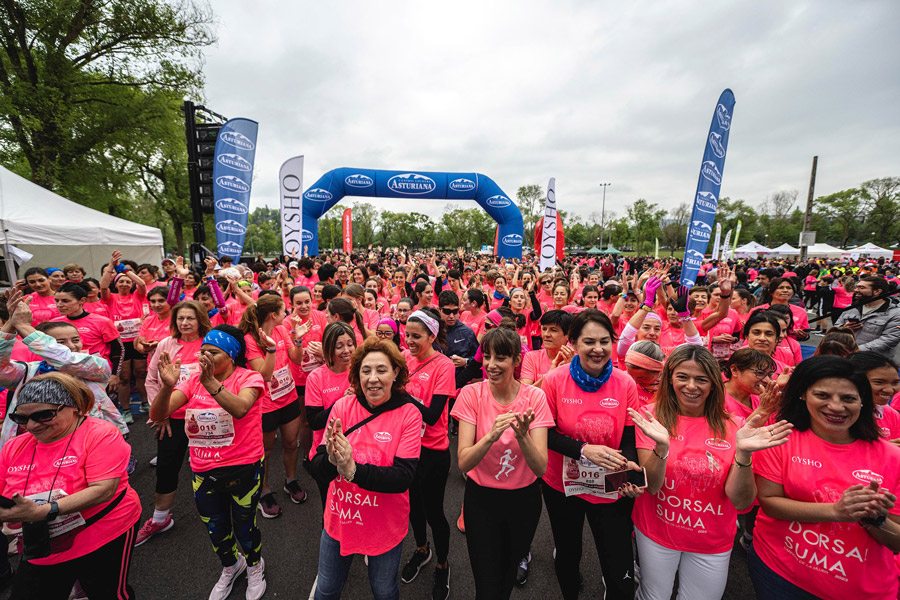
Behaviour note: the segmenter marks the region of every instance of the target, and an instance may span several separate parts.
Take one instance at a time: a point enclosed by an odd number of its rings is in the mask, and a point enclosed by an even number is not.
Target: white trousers
[[[720,600],[726,587],[731,550],[716,554],[707,554],[684,552],[670,549],[655,542],[635,528],[635,534],[640,564],[640,581],[635,600],[670,600],[677,572],[679,576],[679,587],[677,600]]]

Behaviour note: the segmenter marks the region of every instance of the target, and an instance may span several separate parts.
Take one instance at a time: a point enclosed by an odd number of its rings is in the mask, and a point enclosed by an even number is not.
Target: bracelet
[[[724,295],[720,295],[720,299],[728,299],[732,297],[732,294],[730,294],[726,296]]]
[[[352,473],[351,473],[349,477],[344,477],[344,479],[347,483],[352,482],[355,477],[355,476],[357,469],[355,466],[354,469]]]
[[[693,317],[689,316],[685,317],[679,317],[678,320],[680,322],[693,321],[697,320]]]
[[[647,312],[651,312],[653,309],[653,307],[646,304],[642,304],[640,307],[640,309],[645,311]]]
[[[224,388],[225,387],[224,384],[220,384],[220,387],[214,393],[210,393],[210,395],[214,397],[220,393]]]
[[[652,450],[654,455],[657,456],[658,459],[662,460],[666,460],[668,457],[670,453],[670,449],[667,449],[665,456],[660,456],[657,452],[655,446]]]
[[[750,460],[748,463],[744,464],[738,461],[735,455],[734,463],[740,468],[748,468],[752,466],[752,457],[751,455]]]
[[[618,295],[622,298],[627,298],[627,292],[624,292]]]
[[[277,352],[277,347],[275,348],[270,348],[266,347],[265,349],[267,353],[272,354],[273,354]]]
[[[880,517],[874,518],[869,518],[867,517],[861,518],[859,522],[861,526],[869,525],[873,527],[880,528],[883,526],[886,520],[886,515],[881,515]]]

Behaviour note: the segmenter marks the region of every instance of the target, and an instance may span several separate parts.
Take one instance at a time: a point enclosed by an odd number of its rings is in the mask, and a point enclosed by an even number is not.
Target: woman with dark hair
[[[466,524],[468,552],[475,582],[475,599],[480,600],[509,599],[514,584],[519,561],[528,551],[541,514],[540,478],[547,469],[547,429],[554,425],[543,391],[516,381],[514,372],[521,360],[521,340],[514,330],[498,327],[488,332],[482,341],[486,377],[484,381],[462,388],[451,415],[459,421],[458,461],[460,470],[467,474],[463,513]]]
[[[875,351],[863,351],[851,354],[848,358],[856,370],[865,374],[872,389],[874,404],[874,416],[881,436],[893,444],[900,446],[900,413],[889,405],[900,390],[900,376],[898,376],[898,365],[892,360]]]
[[[475,333],[477,339],[480,341],[484,334],[484,324],[487,313],[484,309],[486,303],[486,299],[483,293],[479,290],[474,288],[469,288],[463,295],[460,315],[459,319]]]
[[[100,292],[99,281],[90,277],[86,277],[78,284],[83,287],[87,295],[84,309],[92,314],[96,314],[109,318],[109,312],[107,307],[100,297]]]
[[[756,305],[756,298],[748,289],[738,288],[733,291],[731,302],[731,307],[738,315],[742,330],[752,310]]]
[[[749,571],[759,600],[874,598],[895,599],[898,593],[898,580],[893,554],[900,551],[900,512],[893,490],[900,490],[900,449],[884,441],[878,431],[871,388],[865,374],[844,358],[818,355],[800,363],[788,381],[777,418],[789,421],[795,428],[785,445],[758,453],[754,468],[761,507],[749,556]]]
[[[400,327],[398,322],[391,318],[382,318],[375,329],[374,334],[377,338],[393,341],[398,348],[406,347],[405,340],[401,345]]]
[[[315,478],[329,485],[320,544],[318,576],[314,598],[318,600],[339,599],[355,554],[368,556],[368,576],[374,598],[395,599],[399,597],[398,573],[404,537],[408,533],[409,505],[408,490],[414,479],[421,447],[422,417],[413,400],[404,390],[409,375],[402,354],[392,342],[370,337],[353,354],[349,374],[349,382],[354,394],[342,396],[332,407],[322,442],[312,460],[311,471]],[[348,512],[358,516],[350,519],[343,516]]]
[[[676,574],[679,579],[679,597],[694,600],[720,600],[726,587],[731,552],[735,538],[737,511],[750,508],[756,494],[752,466],[752,452],[784,444],[792,427],[786,420],[764,427],[762,415],[756,415],[746,422],[734,418],[725,410],[725,396],[719,364],[710,351],[700,346],[680,346],[666,360],[655,404],[639,412],[633,409],[628,411],[639,431],[637,444],[640,461],[647,474],[647,492],[636,500],[634,513],[635,537],[641,562],[641,580],[637,595],[640,600],[669,599],[672,595]]]
[[[773,358],[776,364],[776,374],[781,372],[788,366],[774,358],[778,342],[782,333],[782,321],[769,311],[758,311],[751,314],[743,329],[743,337],[746,347],[755,349]]]
[[[859,350],[854,331],[846,327],[831,327],[825,333],[815,351],[814,356],[825,355],[831,355],[848,358]]]
[[[799,343],[791,335],[794,328],[794,322],[793,315],[787,306],[777,304],[771,306],[767,311],[777,317],[781,323],[781,333],[778,345],[775,351],[774,358],[779,361],[789,366],[795,365],[803,360],[802,352]]]
[[[143,321],[139,330],[138,335],[134,342],[136,350],[151,356],[161,341],[170,335],[171,307],[168,302],[169,288],[163,284],[154,287],[148,292],[147,297],[151,313]]]
[[[735,416],[746,419],[755,410],[759,407],[760,400],[759,396],[764,393],[768,384],[776,373],[776,362],[771,356],[752,348],[740,348],[725,362],[724,369],[726,380],[724,385],[725,393],[725,410]]]
[[[60,316],[53,318],[52,322],[64,322],[72,324],[78,331],[84,350],[88,354],[97,354],[108,360],[113,368],[113,373],[117,373],[122,356],[123,346],[116,328],[112,321],[104,316],[91,313],[84,310],[84,305],[87,298],[87,294],[81,285],[73,283],[65,283],[57,291],[55,295],[56,306]]]
[[[416,304],[414,308],[419,309],[432,305],[435,295],[434,287],[432,285],[426,278],[420,278],[416,283],[413,290],[412,298]]]
[[[313,308],[312,293],[308,287],[300,285],[292,287],[289,293],[291,312],[290,318],[283,321],[282,326],[286,329],[303,326],[309,328],[308,334],[304,335],[301,342],[302,360],[300,364],[290,361],[288,365],[295,385],[301,410],[299,425],[299,438],[301,447],[310,455],[314,451],[313,434],[308,419],[305,398],[307,382],[309,374],[324,364],[325,360],[322,351],[322,338],[328,320],[324,313]]]
[[[573,318],[569,313],[559,310],[552,310],[545,313],[540,318],[542,345],[540,350],[529,352],[524,355],[521,372],[521,383],[541,388],[545,375],[557,367],[568,363],[575,354],[574,349],[569,344],[568,332]]]
[[[754,312],[767,309],[772,305],[786,305],[793,315],[794,319],[795,329],[789,334],[801,341],[809,338],[809,325],[808,316],[805,309],[789,303],[791,299],[796,293],[796,289],[792,279],[781,277],[775,277],[769,284],[766,293],[766,302],[753,309]]]
[[[349,370],[353,353],[357,347],[353,330],[346,323],[336,322],[327,325],[322,336],[322,352],[324,356],[325,364],[312,371],[307,378],[306,410],[313,437],[309,457],[310,462],[322,441],[333,405],[343,396],[347,394],[349,387]],[[323,506],[325,508],[328,487],[327,482],[317,481]]]
[[[206,334],[202,341],[199,371],[180,384],[181,371],[179,359],[172,360],[166,351],[159,358],[160,390],[151,406],[150,419],[160,422],[182,407],[186,408],[185,429],[189,442],[194,494],[197,508],[223,569],[210,595],[210,600],[226,600],[238,576],[247,571],[247,600],[259,600],[265,592],[264,562],[261,557],[261,536],[255,517],[261,489],[264,455],[261,406],[258,401],[267,387],[260,373],[246,368],[246,349],[243,331],[230,325],[220,325]]]
[[[27,295],[32,298],[30,306],[33,316],[32,327],[59,316],[55,301],[55,292],[51,285],[47,271],[38,267],[31,267],[24,272],[23,279],[17,282],[15,287],[23,291],[27,285],[33,292]]]
[[[600,298],[600,289],[595,285],[589,285],[584,286],[581,291],[581,306],[584,308],[592,308],[596,309]]]
[[[372,335],[371,331],[367,329],[361,313],[356,307],[354,303],[345,298],[335,298],[327,302],[326,310],[326,314],[328,322],[335,322],[340,321],[346,323],[354,328],[357,344],[360,345],[364,340]]]

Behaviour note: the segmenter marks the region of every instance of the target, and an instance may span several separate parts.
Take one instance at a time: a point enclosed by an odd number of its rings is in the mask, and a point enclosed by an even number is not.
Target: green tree
[[[496,224],[491,217],[480,208],[463,209],[449,203],[445,208],[440,221],[436,237],[438,246],[446,248],[464,247],[479,249],[481,245],[493,245]]]
[[[646,253],[660,234],[660,221],[665,215],[667,211],[658,209],[656,204],[651,203],[644,199],[638,199],[632,206],[627,209],[627,218],[632,226],[635,251],[639,254]]]
[[[267,207],[258,207],[249,215],[247,232],[245,237],[244,254],[255,253],[262,253],[268,256],[276,255],[282,253],[280,210]]]
[[[532,185],[521,186],[517,191],[517,204],[522,214],[524,226],[523,246],[534,248],[534,240],[536,224],[543,215],[544,207],[546,196],[541,186],[532,184]]]
[[[318,221],[319,239],[320,253],[325,249],[338,249],[342,248],[342,220],[343,212],[346,207],[341,204],[337,204],[326,212]]]
[[[732,200],[726,196],[719,200],[716,221],[722,225],[723,236],[729,229],[735,230],[739,220],[742,224],[741,240],[748,241],[753,240],[763,243],[765,234],[759,235],[759,216],[754,208],[744,200]]]
[[[675,251],[684,245],[687,235],[687,225],[691,215],[690,210],[686,203],[682,203],[671,211],[671,218],[661,227],[661,239],[662,245],[670,249],[670,255],[674,255]]]
[[[827,235],[829,239],[835,240],[840,247],[846,247],[850,239],[857,237],[863,216],[869,208],[870,203],[862,191],[857,187],[814,199],[814,206],[830,221],[831,229]]]
[[[364,248],[371,244],[375,244],[376,240],[375,232],[379,219],[379,210],[373,205],[368,203],[356,202],[352,207],[352,229],[354,246]]]
[[[150,126],[158,116],[154,94],[163,90],[194,94],[202,85],[200,51],[215,40],[211,31],[212,16],[207,9],[188,0],[177,5],[160,0],[109,0],[105,2],[50,0],[43,2],[5,2],[0,5],[0,131],[0,159],[36,183],[78,201],[92,199],[94,205],[106,203],[108,212],[115,213],[136,175],[127,147],[133,139],[148,135]]]
[[[892,245],[897,241],[900,224],[900,177],[887,177],[867,181],[861,184],[862,193],[869,203],[870,208],[866,217],[865,231],[867,236],[872,238],[865,240],[884,246]]]

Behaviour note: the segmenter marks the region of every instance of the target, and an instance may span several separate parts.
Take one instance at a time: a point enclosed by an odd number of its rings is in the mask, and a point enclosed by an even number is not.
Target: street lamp
[[[603,247],[603,236],[605,228],[605,202],[606,188],[612,184],[610,183],[602,183],[598,184],[603,188],[603,196],[601,212],[601,222],[600,245],[599,247],[602,251]]]

